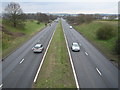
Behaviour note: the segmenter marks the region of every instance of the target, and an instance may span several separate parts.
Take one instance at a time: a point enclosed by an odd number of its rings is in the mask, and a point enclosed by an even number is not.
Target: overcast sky
[[[6,5],[10,2],[18,2],[20,5],[23,11],[23,12],[30,13],[42,12],[43,13],[65,13],[76,14],[80,13],[91,14],[98,13],[113,14],[117,14],[118,12],[118,0],[25,0],[27,2],[24,2],[24,0],[4,0],[2,2],[2,9],[0,9],[1,13],[3,11]],[[4,1],[4,4],[3,2]]]

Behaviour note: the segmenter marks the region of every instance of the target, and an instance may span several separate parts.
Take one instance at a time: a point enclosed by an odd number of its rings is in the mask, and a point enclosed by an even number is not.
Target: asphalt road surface
[[[79,33],[75,30],[73,29],[69,29],[69,25],[70,26],[63,18],[62,20],[62,25],[65,33],[66,39],[67,37],[68,44],[70,51],[74,66],[75,69],[78,82],[80,88],[118,88],[118,69],[103,55],[90,43]],[[73,52],[71,49],[72,42],[77,42],[79,43],[81,47],[81,51],[79,52]]]
[[[32,84],[34,79],[40,63],[45,52],[47,46],[50,40],[53,33],[56,28],[57,23],[55,22],[53,22],[51,26],[47,26],[44,30],[41,31],[28,41],[24,44],[18,49],[6,58],[4,60],[2,63],[2,82],[3,88],[31,88]],[[35,53],[32,51],[32,47],[37,43],[40,42],[44,47],[44,51],[41,53]]]

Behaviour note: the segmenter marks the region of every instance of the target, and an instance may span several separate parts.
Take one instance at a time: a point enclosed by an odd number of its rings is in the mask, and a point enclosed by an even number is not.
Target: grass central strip
[[[61,23],[60,21],[57,27],[57,29],[53,37],[53,39],[51,43],[50,48],[49,48],[44,62],[38,77],[38,79],[36,83],[34,85],[35,88],[76,88],[74,77],[70,63],[66,45],[63,32],[61,24]]]

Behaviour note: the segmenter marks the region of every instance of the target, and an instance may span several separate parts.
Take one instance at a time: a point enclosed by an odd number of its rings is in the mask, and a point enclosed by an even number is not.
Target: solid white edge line
[[[71,54],[69,49],[67,39],[65,33],[64,31],[64,33],[65,40],[66,42],[67,48],[69,55],[72,68],[72,69],[74,76],[77,88],[79,89],[79,86],[76,73],[74,67],[72,60]],[[63,27],[63,32],[64,30],[64,29]]]
[[[96,68],[97,72],[101,75],[102,75],[98,68]]]
[[[89,53],[85,52],[86,55],[89,55],[87,54]]]
[[[24,60],[23,58],[20,62],[20,65]]]
[[[34,84],[36,82],[38,75],[41,69],[43,63],[46,55],[51,42],[53,38],[54,34],[56,30],[56,27],[55,29],[50,40],[46,50],[43,57],[39,67],[34,79]]]

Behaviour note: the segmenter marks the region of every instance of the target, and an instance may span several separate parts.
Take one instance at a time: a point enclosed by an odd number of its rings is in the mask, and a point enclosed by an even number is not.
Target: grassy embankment
[[[60,21],[57,27],[57,29],[53,37],[53,41],[52,39],[51,44],[49,48],[42,67],[38,77],[37,81],[34,85],[33,87],[36,88],[76,88],[75,82],[72,70],[69,59],[69,55],[68,54],[66,45],[63,33],[62,27]]]
[[[118,21],[94,21],[88,24],[83,24],[78,26],[74,26],[74,28],[84,36],[94,45],[103,53],[110,59],[116,61],[114,62],[118,62],[118,55],[115,54],[115,45],[118,35],[117,36],[118,32]],[[114,28],[115,36],[112,38],[108,40],[101,40],[97,39],[96,33],[98,29],[104,25],[105,24],[109,24],[113,26]]]
[[[3,28],[2,35],[2,57],[6,56],[7,55],[21,45],[26,41],[32,37],[34,35],[41,30],[42,30],[43,26],[44,28],[44,23],[37,24],[37,21],[33,21],[29,20],[25,22],[25,27],[23,28],[14,28],[13,26],[6,24],[2,24]]]

